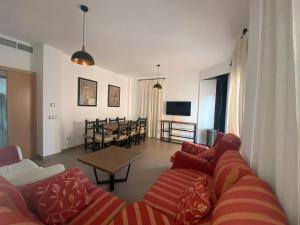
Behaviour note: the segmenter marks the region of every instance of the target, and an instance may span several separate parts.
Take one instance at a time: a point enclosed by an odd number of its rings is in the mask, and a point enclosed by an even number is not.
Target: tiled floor
[[[146,192],[153,184],[163,171],[167,170],[170,166],[170,158],[171,154],[180,148],[180,145],[163,142],[155,139],[148,138],[143,144],[143,142],[139,145],[132,145],[132,148],[143,152],[143,156],[133,162],[127,182],[116,184],[114,194],[122,199],[126,202],[129,203],[141,200]],[[95,183],[94,173],[92,168],[77,161],[77,156],[84,154],[88,154],[91,150],[84,151],[84,147],[78,147],[64,152],[59,155],[53,157],[43,161],[41,160],[35,160],[40,166],[47,166],[59,163],[63,164],[67,168],[78,166],[84,171],[91,180]],[[125,176],[126,168],[125,168],[116,174],[116,178]],[[102,179],[106,179],[109,177],[104,173],[99,173]],[[108,190],[108,185],[101,185],[104,189]]]

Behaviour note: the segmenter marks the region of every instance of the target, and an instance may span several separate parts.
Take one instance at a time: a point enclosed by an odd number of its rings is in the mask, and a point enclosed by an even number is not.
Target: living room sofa
[[[223,153],[227,150],[233,150],[238,151],[240,147],[241,143],[241,139],[234,134],[218,132],[217,136],[213,145],[211,148],[205,145],[192,143],[193,142],[183,142],[181,149],[173,154],[171,157],[172,167],[173,169],[178,168],[187,168],[196,170],[201,171],[212,176],[215,168],[219,159]]]
[[[145,195],[143,200],[132,204],[127,205],[121,200],[112,194],[92,184],[79,168],[74,168],[61,173],[65,174],[73,171],[87,190],[88,196],[92,199],[86,207],[77,215],[66,224],[85,225],[145,225],[183,225],[194,224],[187,221],[182,222],[178,220],[179,208],[183,198],[183,193],[195,184],[195,182],[204,182],[210,197],[210,201],[211,207],[208,213],[203,218],[199,219],[196,225],[288,225],[287,218],[276,197],[266,182],[256,176],[255,172],[249,167],[238,151],[233,151],[229,150],[224,152],[218,161],[212,176],[197,170],[185,168],[170,169],[163,173],[160,177]],[[0,179],[0,221],[8,222],[3,224],[11,224],[7,214],[12,214],[16,223],[17,213],[23,212],[22,216],[27,220],[31,221],[31,225],[44,223],[39,218],[36,211],[32,209],[31,204],[33,200],[28,196],[29,190],[32,186],[52,180],[61,175],[59,174],[48,179],[30,184],[17,188],[10,184],[4,178]],[[14,205],[23,205],[22,210],[7,210],[12,204],[8,201],[1,201],[2,193],[6,191],[4,187],[14,191],[19,198],[14,198]]]
[[[39,167],[36,163],[29,159],[23,159],[21,147],[17,146],[7,146],[9,147],[0,148],[0,176],[2,176],[15,186],[19,186],[31,183],[42,180],[60,173],[64,171],[65,169],[64,165],[58,164],[44,168],[45,167]]]

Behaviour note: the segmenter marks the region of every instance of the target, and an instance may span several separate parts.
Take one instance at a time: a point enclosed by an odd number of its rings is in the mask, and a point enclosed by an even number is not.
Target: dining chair
[[[105,123],[103,122],[99,122],[99,119],[95,125],[94,124],[93,135],[95,143],[93,151],[94,151],[105,148],[107,144],[112,143],[113,143],[116,137],[116,135],[108,134],[105,129],[104,126]]]
[[[116,123],[118,121],[118,117],[114,118],[116,119],[110,118],[109,119],[109,123]]]
[[[138,121],[130,121],[130,133],[129,131],[130,137],[130,144],[132,140],[133,141],[134,141],[136,146],[136,144],[137,144],[139,132],[138,127]]]
[[[126,147],[129,148],[131,147],[130,142],[130,132],[129,134],[130,129],[130,125],[129,121],[122,122],[118,121],[118,125],[117,136],[115,140],[117,145],[121,145],[122,143],[126,143]]]
[[[142,142],[145,142],[145,140],[147,133],[146,134],[147,130],[147,117],[143,118],[139,117],[138,119],[139,123],[139,144],[141,139],[144,141]]]
[[[85,131],[84,136],[85,140],[84,147],[86,151],[88,147],[89,148],[93,149],[94,147],[94,143],[93,132],[94,126],[96,123],[96,121],[91,121],[85,120]]]

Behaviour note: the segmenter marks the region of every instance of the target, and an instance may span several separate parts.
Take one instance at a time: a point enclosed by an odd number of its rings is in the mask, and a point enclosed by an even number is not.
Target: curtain
[[[240,40],[237,45],[233,53],[232,60],[231,71],[229,76],[228,87],[228,104],[226,120],[226,132],[230,132],[235,134],[241,137],[241,132],[244,116],[244,110],[245,88],[246,73],[247,67],[248,45],[248,38],[245,34]]]
[[[7,132],[7,120],[6,103],[6,95],[0,93],[0,132],[0,147],[3,147],[7,146],[7,139],[8,141]]]
[[[251,127],[251,129],[243,129],[241,152],[250,162],[251,166],[261,178],[265,179],[271,186],[275,192],[288,216],[290,224],[298,224],[298,201],[299,197],[298,182],[299,173],[298,160],[300,147],[299,142],[299,137],[300,127],[299,106],[300,102],[299,89],[299,70],[296,74],[295,68],[300,66],[295,53],[296,47],[295,30],[293,24],[296,22],[293,17],[293,0],[264,0],[260,3],[259,10],[261,17],[257,41],[258,49],[257,59],[258,65],[256,74],[251,74],[255,82],[250,86],[246,86],[246,94],[254,96],[254,100],[245,101],[247,108],[244,113],[248,110],[247,114],[253,114],[251,121],[247,121],[247,127]]]
[[[147,117],[148,124],[147,125],[147,136],[150,137],[159,138],[160,136],[160,122],[162,114],[162,88],[161,90],[155,89],[153,87],[156,82],[156,80],[142,80],[144,81],[139,81],[139,115],[142,117]],[[160,81],[160,83],[163,87],[163,81]]]
[[[228,76],[228,74],[224,74],[226,75],[221,75],[217,77],[216,93],[215,104],[215,108],[214,125],[214,129],[223,132],[225,132],[226,110],[227,100]]]

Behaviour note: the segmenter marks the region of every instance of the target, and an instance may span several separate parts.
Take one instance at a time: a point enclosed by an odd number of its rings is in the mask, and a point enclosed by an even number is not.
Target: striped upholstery
[[[255,175],[255,174],[247,164],[242,158],[239,152],[235,151],[226,151],[221,157],[218,162],[215,169],[214,174],[215,191],[216,193],[217,198],[218,198],[224,193],[234,184],[241,178],[246,175],[250,174]]]
[[[3,225],[38,225],[40,224],[33,221],[23,216],[18,212],[12,211],[10,208],[6,207],[0,206],[0,224]]]
[[[250,175],[248,175],[242,178],[219,199],[212,217],[212,225],[282,225],[288,225],[286,216],[271,189],[264,181],[257,177]]]
[[[167,171],[161,175],[154,185],[148,192],[144,197],[143,201],[152,207],[160,211],[175,220],[177,215],[178,209],[178,204],[180,196],[184,191],[188,185],[189,185],[194,181],[200,176],[208,176],[201,172],[193,170],[187,169],[173,169]]]
[[[157,211],[148,205],[142,202],[138,202],[130,205],[127,205],[122,211],[117,214],[113,220],[109,225],[175,225],[175,220],[170,219],[170,218],[163,214]]]
[[[68,225],[105,225],[109,223],[114,217],[125,205],[125,204],[122,200],[98,187],[93,185],[89,188],[88,193],[93,199],[92,203],[91,203],[76,217],[69,222]]]

